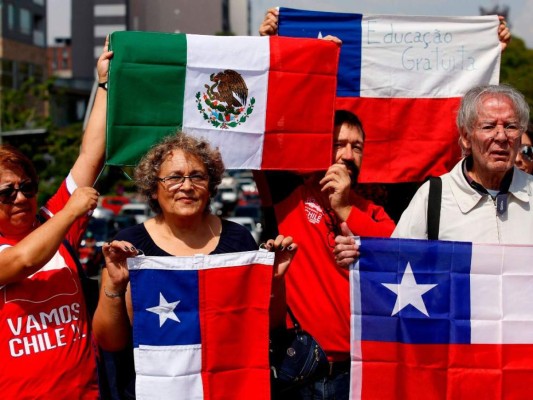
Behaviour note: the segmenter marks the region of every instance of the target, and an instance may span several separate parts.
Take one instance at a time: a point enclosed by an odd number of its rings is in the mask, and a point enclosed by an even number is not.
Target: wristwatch
[[[100,82],[98,83],[98,87],[102,88],[107,91],[108,89],[108,83],[107,81],[105,82]]]

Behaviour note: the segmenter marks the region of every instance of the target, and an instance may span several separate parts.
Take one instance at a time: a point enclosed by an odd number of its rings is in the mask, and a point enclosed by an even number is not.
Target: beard
[[[353,161],[349,161],[343,160],[344,165],[346,166],[350,173],[351,183],[351,188],[355,188],[356,184],[357,185],[359,173],[360,173],[360,169]]]

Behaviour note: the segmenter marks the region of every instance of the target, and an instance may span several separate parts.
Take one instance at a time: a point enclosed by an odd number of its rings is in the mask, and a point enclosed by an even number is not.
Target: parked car
[[[237,187],[235,186],[219,186],[218,191],[219,196],[220,194],[220,199],[222,203],[236,203],[238,198],[238,194]]]
[[[90,276],[97,276],[104,264],[104,259],[101,250],[104,243],[113,239],[117,232],[129,226],[135,225],[137,223],[134,216],[114,216],[111,211],[104,209],[112,214],[110,218],[104,218],[92,217],[89,221],[85,232],[80,243],[79,254],[79,260],[86,272]]]
[[[93,210],[92,215],[93,218],[102,219],[109,219],[113,218],[114,214],[110,209],[102,207],[97,207]]]
[[[259,203],[250,203],[245,205],[239,205],[235,207],[233,215],[236,217],[249,217],[253,218],[256,224],[260,224],[262,220],[262,212],[261,207]]]
[[[252,217],[227,217],[226,220],[232,221],[244,226],[245,227],[249,230],[256,242],[257,243],[259,243],[262,229],[255,222]]]
[[[124,196],[104,196],[101,202],[101,206],[110,210],[116,215],[118,215],[123,205],[130,203],[130,199],[128,197]]]
[[[147,203],[128,203],[123,206],[118,214],[122,216],[125,215],[134,216],[138,224],[142,223],[154,215],[154,214],[150,207]]]
[[[261,204],[261,199],[259,194],[258,191],[241,191],[239,195],[239,199],[237,205],[237,206],[256,205],[260,206]]]

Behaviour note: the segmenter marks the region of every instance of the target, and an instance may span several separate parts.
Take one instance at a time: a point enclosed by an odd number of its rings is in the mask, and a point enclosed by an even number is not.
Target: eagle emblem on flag
[[[197,92],[195,96],[198,110],[202,114],[204,119],[216,128],[225,129],[234,128],[245,122],[253,111],[255,103],[255,98],[251,97],[248,103],[248,88],[245,81],[239,73],[233,70],[224,70],[210,75],[210,83],[204,85],[206,92]]]

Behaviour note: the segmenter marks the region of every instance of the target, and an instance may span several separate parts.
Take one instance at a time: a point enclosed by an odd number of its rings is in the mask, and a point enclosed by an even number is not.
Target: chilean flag
[[[138,257],[128,260],[133,304],[133,333],[137,399],[270,399],[268,346],[269,330],[269,305],[274,253],[261,250],[255,251],[214,255],[199,255],[187,257]]]
[[[110,46],[115,54],[110,64],[109,79],[106,164],[111,165],[135,165],[151,145],[180,129],[189,134],[207,139],[221,151],[227,169],[263,169],[304,170],[327,169],[331,163],[332,139],[339,47],[333,43],[321,40],[273,37],[237,37],[175,34],[151,32],[116,32],[111,35]]]
[[[533,257],[533,246],[477,244],[463,242],[361,238],[360,248],[361,256],[350,272],[352,302],[351,329],[352,354],[351,399],[523,399],[532,397],[530,389],[533,384],[533,271],[530,264]]]
[[[499,21],[497,16],[469,17],[450,17],[369,15],[310,11],[280,8],[279,21],[279,35],[298,37],[322,37],[328,35],[338,36],[343,42],[340,52],[336,108],[349,110],[361,117],[367,136],[360,182],[396,183],[401,182],[422,181],[428,176],[438,176],[449,171],[460,158],[460,149],[457,143],[458,136],[455,119],[461,96],[472,86],[480,84],[498,84],[501,52],[497,32]]]

